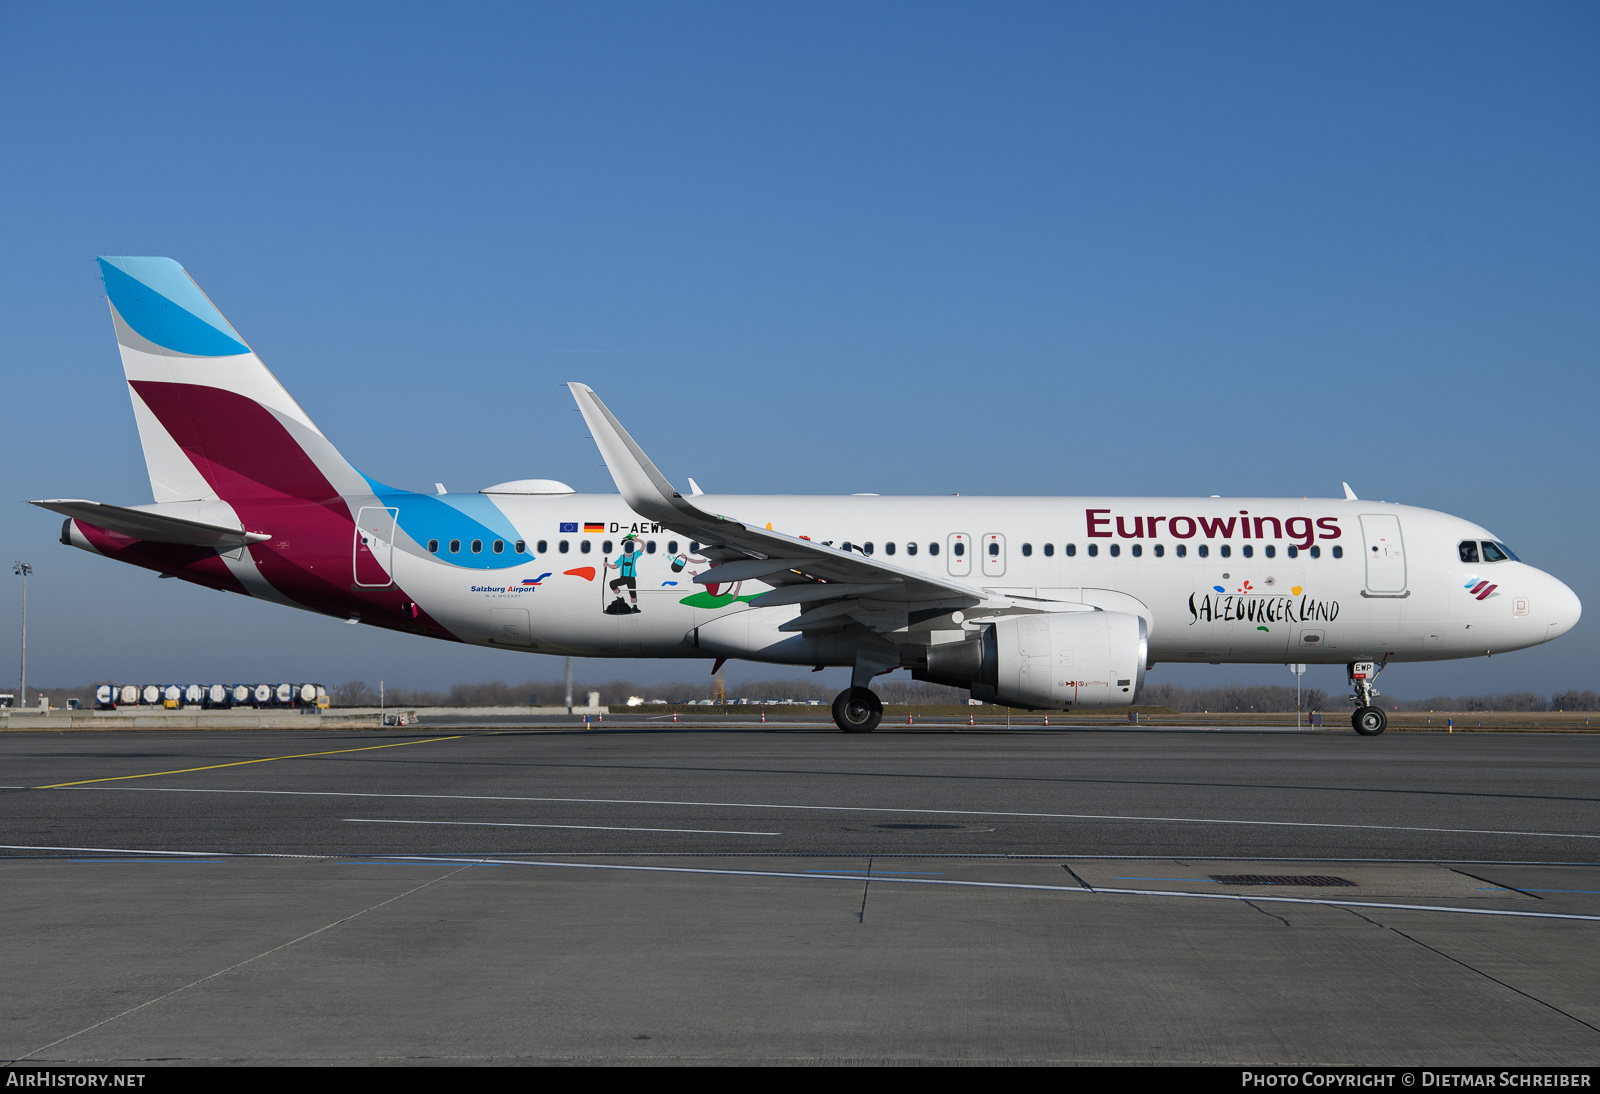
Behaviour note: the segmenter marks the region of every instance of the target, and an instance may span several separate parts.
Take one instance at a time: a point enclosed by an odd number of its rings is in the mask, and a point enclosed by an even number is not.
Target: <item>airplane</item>
[[[356,470],[329,441],[176,260],[158,257],[100,257],[99,262],[155,502],[122,506],[73,498],[32,502],[65,517],[61,543],[200,585],[424,637],[537,653],[593,657],[714,658],[853,670],[831,709],[841,731],[871,732],[884,712],[871,680],[896,669],[1016,708],[1065,711],[1132,706],[1156,663],[1344,664],[1353,693],[1352,728],[1369,737],[1387,728],[1374,679],[1388,664],[1494,655],[1547,642],[1571,630],[1582,614],[1579,599],[1563,582],[1521,561],[1496,533],[1447,513],[1356,497],[1331,498],[722,496],[676,490],[589,386],[568,385],[619,492],[584,495],[553,479],[519,479],[470,493],[416,492],[386,485]]]

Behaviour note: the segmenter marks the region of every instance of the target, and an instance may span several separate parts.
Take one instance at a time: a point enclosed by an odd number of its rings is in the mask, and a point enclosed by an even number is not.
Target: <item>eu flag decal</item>
[[[570,533],[575,534],[578,530],[578,524],[575,522],[561,522],[559,526],[559,531],[562,535]]]

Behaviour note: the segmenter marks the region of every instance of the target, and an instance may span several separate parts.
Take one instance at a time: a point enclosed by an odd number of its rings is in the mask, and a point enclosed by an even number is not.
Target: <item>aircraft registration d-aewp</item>
[[[378,483],[345,460],[175,260],[153,256],[99,259],[155,502],[125,507],[75,499],[34,502],[65,516],[62,543],[202,585],[422,636],[540,653],[606,657],[710,658],[853,668],[852,683],[832,704],[841,730],[872,731],[883,713],[871,679],[897,668],[1013,707],[1074,710],[1132,705],[1156,662],[1345,664],[1353,689],[1355,731],[1374,736],[1386,728],[1373,677],[1389,663],[1487,656],[1547,642],[1573,628],[1582,610],[1577,596],[1559,580],[1520,561],[1498,536],[1469,521],[1421,508],[1359,500],[1347,485],[1344,499],[1057,497],[717,496],[676,491],[590,387],[569,385],[621,495],[584,495],[549,479],[516,480],[468,494],[411,492]]]

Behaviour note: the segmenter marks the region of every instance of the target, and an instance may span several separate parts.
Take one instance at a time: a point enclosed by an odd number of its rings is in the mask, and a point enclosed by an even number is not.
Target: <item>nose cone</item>
[[[1549,617],[1549,632],[1546,640],[1552,639],[1564,634],[1574,627],[1581,616],[1582,609],[1580,600],[1574,592],[1562,582],[1546,575],[1552,589],[1544,596],[1550,606]]]

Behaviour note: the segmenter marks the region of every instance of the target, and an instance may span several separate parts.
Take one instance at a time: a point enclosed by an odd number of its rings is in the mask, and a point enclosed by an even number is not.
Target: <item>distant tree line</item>
[[[1420,700],[1397,701],[1393,705],[1404,711],[1448,711],[1477,712],[1481,711],[1530,712],[1550,711],[1583,712],[1600,710],[1600,694],[1592,690],[1567,690],[1547,696],[1529,692],[1514,692],[1475,696],[1437,696]]]

